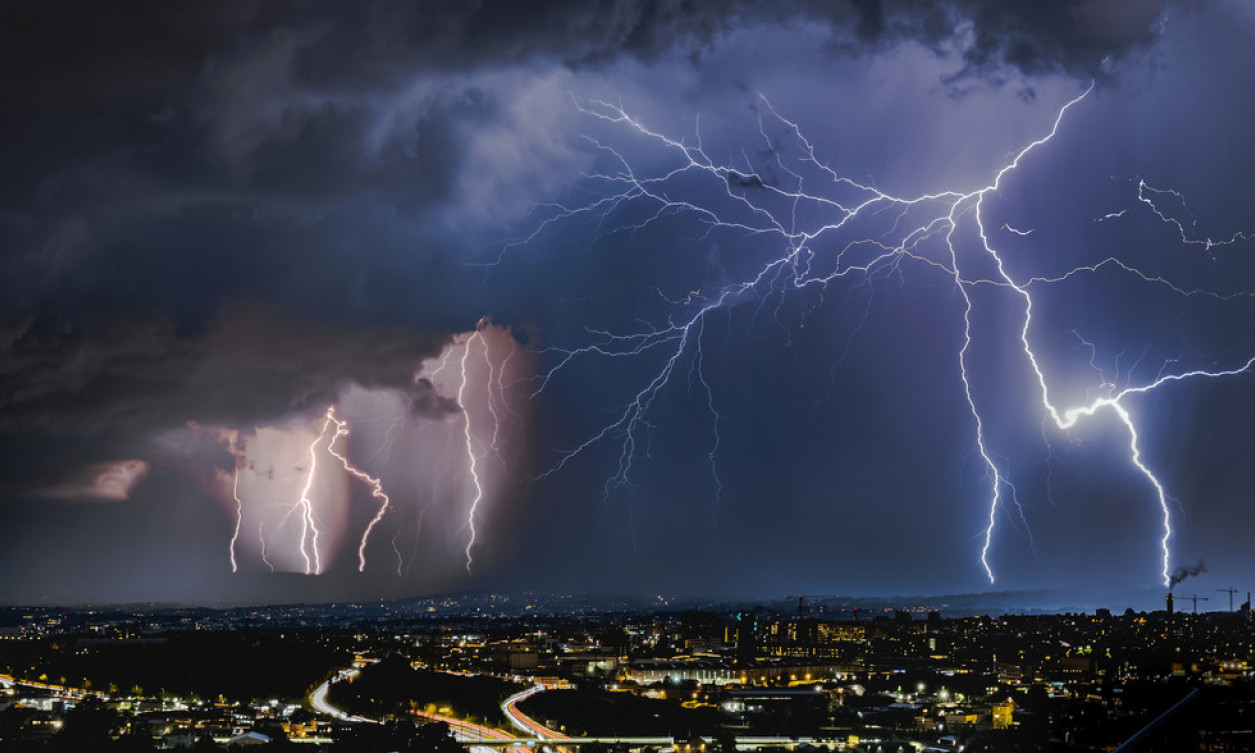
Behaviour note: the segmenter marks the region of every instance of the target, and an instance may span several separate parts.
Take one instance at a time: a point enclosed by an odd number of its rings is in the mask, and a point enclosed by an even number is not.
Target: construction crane
[[[1218,588],[1214,590],[1221,592],[1227,592],[1229,595],[1229,611],[1233,611],[1233,597],[1237,590],[1237,589],[1231,587],[1227,588]]]
[[[800,595],[789,595],[785,597],[786,601],[790,599],[797,599],[797,614],[802,615],[805,610],[805,599],[824,599],[837,598],[840,596],[835,594],[813,595]]]
[[[1192,595],[1193,605],[1193,613],[1197,615],[1197,602],[1200,600],[1207,601],[1210,597],[1201,597],[1196,594]]]

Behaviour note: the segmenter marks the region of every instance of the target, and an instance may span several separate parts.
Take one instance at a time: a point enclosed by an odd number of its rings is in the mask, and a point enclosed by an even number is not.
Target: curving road
[[[511,696],[503,702],[502,709],[505,715],[512,725],[521,732],[534,734],[540,741],[552,741],[568,739],[567,736],[544,726],[527,716],[517,708],[517,704],[529,697],[545,690],[544,685],[536,685],[531,688]]]
[[[318,712],[346,722],[380,723],[376,720],[351,714],[331,705],[327,698],[330,686],[333,680],[350,679],[354,677],[360,672],[357,668],[342,670],[319,686],[311,693],[309,700],[311,707]]]
[[[452,717],[420,711],[413,711],[413,715],[432,721],[443,722],[449,725],[457,741],[461,743],[491,742],[497,744],[492,747],[485,746],[479,747],[472,745],[471,749],[477,753],[492,753],[505,741],[513,740],[512,736],[500,730],[485,726],[463,721]],[[358,669],[342,670],[319,686],[309,695],[310,706],[317,712],[346,722],[361,723],[382,723],[378,720],[352,714],[332,705],[327,698],[332,681],[349,680],[359,673]],[[526,745],[511,745],[512,749],[520,753],[528,753],[529,749]]]

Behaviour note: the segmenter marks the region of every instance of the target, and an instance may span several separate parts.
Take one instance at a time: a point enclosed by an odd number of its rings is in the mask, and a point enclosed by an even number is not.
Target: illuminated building
[[[993,726],[995,730],[1002,730],[1009,729],[1013,723],[1013,713],[1015,709],[1015,704],[1009,697],[1005,702],[994,704],[992,708],[992,716]]]

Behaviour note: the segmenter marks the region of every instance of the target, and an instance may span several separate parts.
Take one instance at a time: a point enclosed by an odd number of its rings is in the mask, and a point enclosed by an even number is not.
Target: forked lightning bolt
[[[303,572],[308,575],[318,575],[324,570],[319,546],[320,531],[315,513],[315,504],[312,492],[317,470],[321,444],[326,440],[326,452],[339,461],[344,470],[370,487],[372,496],[380,501],[380,506],[364,530],[358,546],[359,571],[364,571],[366,564],[366,550],[372,533],[390,509],[391,501],[383,489],[381,480],[370,475],[353,465],[345,454],[336,448],[337,440],[349,435],[348,423],[337,415],[333,404],[324,411],[322,427],[309,446],[309,464],[298,500],[271,531],[284,526],[295,514],[300,519],[299,553],[304,564]],[[243,455],[237,453],[237,461],[232,486],[232,497],[236,504],[236,524],[229,546],[229,556],[232,572],[238,572],[236,548],[243,519],[244,504],[239,494],[239,469],[245,463]],[[268,558],[265,519],[258,522],[258,534],[260,541],[260,558],[272,573],[276,568]]]
[[[1252,235],[1247,232],[1237,231],[1230,238],[1217,240],[1207,237],[1198,238],[1191,236],[1182,220],[1175,218],[1156,204],[1156,200],[1167,196],[1179,202],[1190,219],[1191,227],[1196,224],[1182,194],[1174,189],[1158,189],[1150,186],[1143,180],[1138,181],[1138,199],[1149,207],[1160,220],[1177,228],[1183,244],[1201,246],[1210,253],[1213,248],[1230,245],[1251,239]]]
[[[239,496],[238,488],[240,459],[237,457],[235,470],[233,474],[232,493],[233,500],[236,504],[236,518],[235,525],[229,545],[229,556],[232,573],[238,572],[238,565],[236,557],[236,547],[238,540],[243,517],[243,503]]]
[[[318,575],[321,571],[321,561],[318,547],[319,531],[313,512],[313,501],[310,496],[317,467],[318,454],[317,449],[319,443],[327,436],[328,430],[334,420],[329,409],[320,432],[309,447],[310,463],[305,483],[296,507],[301,514],[300,552],[305,563],[305,574]],[[307,536],[309,540],[308,547],[313,554],[312,563],[307,548]]]
[[[468,542],[465,549],[467,574],[471,574],[473,566],[473,549],[477,537],[476,518],[479,505],[483,497],[483,489],[478,470],[479,456],[474,447],[470,414],[466,407],[466,390],[469,382],[467,366],[472,344],[477,341],[483,342],[478,329],[467,342],[462,354],[461,363],[461,378],[457,395],[458,404],[463,407],[464,434],[469,476],[472,482],[473,492],[467,515],[467,525],[469,533]]]
[[[362,481],[371,487],[371,493],[373,497],[380,500],[380,507],[363,532],[358,549],[359,572],[364,572],[366,565],[366,550],[371,533],[390,509],[390,499],[383,489],[381,480],[371,476],[352,465],[346,456],[336,451],[335,443],[338,438],[348,436],[347,422],[336,417],[335,406],[327,408],[326,418],[336,425],[335,433],[328,445],[328,452],[341,461],[345,471]]]
[[[662,365],[647,375],[643,387],[588,438],[561,454],[541,479],[557,472],[592,446],[609,440],[617,443],[617,465],[603,486],[603,503],[617,487],[629,484],[633,461],[648,443],[649,413],[661,391],[686,364],[689,388],[700,384],[713,424],[713,445],[709,457],[715,498],[724,490],[715,466],[721,420],[711,386],[703,374],[703,340],[711,315],[756,300],[758,313],[769,307],[769,297],[811,288],[820,291],[845,278],[863,285],[909,261],[949,276],[962,300],[962,343],[956,358],[966,404],[973,421],[975,446],[989,483],[988,513],[979,560],[991,584],[995,578],[989,555],[998,516],[1005,503],[1016,506],[1019,519],[1027,523],[1005,465],[989,445],[985,422],[970,378],[973,319],[978,313],[969,291],[979,285],[1007,289],[1023,302],[1018,337],[1026,362],[1034,373],[1043,411],[1060,431],[1068,431],[1081,419],[1109,407],[1129,433],[1129,461],[1151,484],[1162,515],[1162,576],[1168,583],[1172,521],[1165,487],[1143,459],[1137,425],[1125,400],[1186,379],[1230,376],[1253,368],[1255,358],[1229,369],[1163,375],[1148,384],[1120,389],[1109,383],[1085,405],[1063,409],[1052,400],[1046,372],[1031,340],[1033,304],[1030,287],[1062,283],[1075,276],[1110,268],[1185,296],[1207,296],[1222,300],[1255,295],[1255,291],[1224,293],[1183,287],[1112,257],[1053,277],[1013,278],[986,230],[986,201],[1031,153],[1052,141],[1070,110],[1086,99],[1092,86],[1060,108],[1046,134],[1023,147],[982,187],[901,198],[843,176],[821,161],[797,124],[780,117],[763,97],[764,111],[787,132],[793,146],[781,148],[769,137],[761,115],[759,129],[778,169],[792,185],[783,187],[757,173],[747,158],[743,167],[714,163],[702,146],[700,131],[693,145],[655,132],[615,105],[599,101],[576,107],[591,117],[628,129],[674,157],[673,169],[644,178],[617,148],[594,140],[592,144],[618,166],[613,172],[586,176],[599,190],[600,198],[576,207],[557,206],[526,238],[505,248],[526,245],[559,223],[591,219],[607,234],[632,233],[663,219],[684,214],[707,226],[704,238],[719,229],[782,242],[781,251],[752,274],[705,295],[700,290],[671,303],[680,311],[663,326],[646,326],[634,332],[589,331],[594,341],[579,347],[548,350],[554,365],[539,376],[533,395],[540,393],[576,359],[632,359],[657,354]],[[1244,232],[1220,241],[1197,237],[1160,205],[1169,198],[1189,212],[1178,192],[1152,188],[1140,180],[1136,198],[1179,232],[1183,243],[1207,250],[1249,239]],[[713,180],[715,201],[681,198],[702,177]],[[842,235],[889,216],[892,227],[842,241]],[[614,224],[613,213],[629,208],[645,217],[631,224]],[[980,238],[974,253],[962,245],[961,229]],[[991,265],[991,275],[967,274],[973,262]],[[804,227],[803,217],[822,213],[831,220]],[[827,185],[820,193],[809,189],[806,181],[816,175]],[[788,147],[800,154],[790,167],[781,152]],[[1006,232],[1023,237],[1034,231],[1001,225]],[[930,254],[929,248],[939,243],[946,250]],[[1121,211],[1099,219],[1110,220],[1124,215]]]
[[[478,539],[479,508],[485,497],[484,481],[481,477],[480,463],[490,452],[503,463],[500,452],[502,421],[501,409],[513,413],[504,392],[504,371],[518,349],[512,345],[508,355],[498,364],[494,363],[490,346],[490,339],[484,336],[484,330],[491,325],[490,318],[484,317],[477,324],[475,332],[466,340],[459,361],[460,369],[456,401],[462,409],[463,429],[463,441],[467,462],[467,471],[471,484],[471,497],[467,510],[466,524],[468,539],[465,549],[465,567],[468,575],[474,572],[474,549]],[[491,424],[491,434],[487,440],[476,440],[468,403],[468,391],[471,385],[470,358],[474,347],[480,348],[485,370],[484,386],[487,417]],[[448,363],[450,353],[446,353],[433,376],[443,370]]]

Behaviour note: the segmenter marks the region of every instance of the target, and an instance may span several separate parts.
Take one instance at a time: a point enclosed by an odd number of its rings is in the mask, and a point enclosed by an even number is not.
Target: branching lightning
[[[780,241],[781,251],[748,276],[705,295],[699,290],[671,303],[680,311],[664,324],[621,333],[589,330],[590,344],[548,351],[554,364],[539,376],[532,396],[542,393],[561,372],[578,359],[637,359],[644,356],[661,357],[661,365],[647,374],[642,388],[616,409],[606,423],[559,456],[540,479],[558,472],[590,448],[604,442],[615,443],[617,460],[603,487],[603,503],[619,487],[630,485],[634,459],[648,446],[649,414],[659,395],[687,363],[687,385],[700,384],[714,427],[709,459],[716,501],[724,489],[715,464],[720,438],[716,396],[704,374],[703,340],[711,314],[757,300],[756,319],[773,295],[813,288],[820,292],[844,277],[863,285],[909,261],[948,275],[962,301],[962,344],[956,355],[960,381],[974,428],[974,441],[989,487],[987,523],[983,531],[980,562],[991,584],[995,579],[990,552],[999,515],[1008,499],[1027,528],[1027,520],[1007,471],[990,446],[984,417],[971,380],[972,324],[978,312],[969,291],[980,285],[1005,289],[1022,301],[1018,336],[1025,361],[1033,373],[1043,413],[1058,430],[1069,431],[1080,419],[1109,408],[1128,431],[1128,460],[1151,485],[1162,515],[1162,575],[1166,585],[1170,573],[1172,522],[1165,486],[1144,460],[1137,425],[1126,400],[1181,380],[1232,376],[1255,367],[1255,358],[1229,370],[1162,374],[1150,383],[1120,389],[1108,380],[1079,407],[1062,408],[1052,399],[1047,372],[1032,342],[1034,301],[1029,289],[1108,269],[1186,296],[1205,296],[1222,301],[1255,295],[1251,290],[1227,293],[1185,287],[1112,257],[1053,276],[1015,280],[986,231],[986,198],[999,192],[1008,176],[1019,169],[1027,157],[1053,140],[1070,111],[1092,92],[1092,86],[1059,108],[1047,133],[1023,147],[982,188],[897,197],[842,175],[821,161],[798,125],[780,116],[763,97],[764,110],[782,126],[801,155],[795,167],[788,167],[760,121],[760,130],[778,169],[793,184],[784,187],[756,172],[746,156],[744,168],[714,162],[704,150],[699,131],[693,145],[653,131],[617,105],[601,101],[575,106],[588,116],[625,129],[674,157],[677,166],[652,177],[642,177],[621,150],[591,138],[594,147],[617,165],[616,170],[586,176],[589,182],[602,188],[599,198],[578,207],[557,206],[518,246],[532,241],[556,224],[591,218],[605,235],[634,233],[665,218],[684,214],[707,227],[702,239],[719,230]],[[1154,188],[1139,180],[1136,198],[1179,232],[1181,242],[1207,250],[1248,240],[1252,236],[1241,232],[1221,241],[1199,236],[1162,206],[1169,198],[1189,212],[1179,192]],[[879,215],[893,218],[891,230],[876,236],[826,243]],[[683,198],[685,187],[704,177],[718,187],[712,201]],[[829,183],[826,192],[808,190],[802,172],[817,173]],[[631,208],[645,217],[636,222],[615,224],[613,214]],[[803,210],[833,218],[808,229],[799,217]],[[980,239],[974,250],[961,246],[960,229]],[[973,264],[992,265],[993,275],[969,274]],[[1023,237],[1035,232],[1001,224],[1001,230]],[[942,243],[946,253],[929,255],[924,245]],[[1103,216],[1100,221],[1121,218],[1128,209]]]
[[[336,432],[328,444],[328,452],[341,461],[344,470],[370,486],[372,497],[380,500],[380,507],[363,532],[358,549],[359,572],[364,572],[366,565],[366,549],[372,532],[389,510],[391,502],[388,496],[383,490],[381,480],[371,476],[352,465],[346,456],[336,451],[335,443],[338,438],[348,436],[347,422],[336,417],[335,406],[327,408],[326,418],[336,425]]]
[[[239,496],[239,461],[237,457],[236,467],[233,474],[232,491],[232,495],[233,499],[236,504],[236,516],[235,525],[229,545],[229,556],[232,573],[238,572],[238,565],[236,557],[236,547],[238,540],[243,518],[243,503]]]
[[[320,555],[318,548],[319,531],[313,512],[313,502],[310,496],[317,467],[317,447],[328,434],[328,430],[334,420],[331,410],[329,409],[320,432],[309,447],[310,465],[306,477],[306,481],[297,505],[301,515],[300,553],[305,563],[305,575],[318,574],[322,571]],[[312,562],[308,551],[312,551]]]
[[[389,509],[390,501],[382,486],[382,482],[354,466],[343,453],[336,449],[336,441],[349,435],[348,422],[337,417],[335,405],[328,407],[323,416],[322,426],[308,448],[309,467],[305,471],[303,485],[297,502],[289,507],[286,514],[274,528],[283,527],[294,515],[300,519],[299,543],[297,550],[304,565],[303,572],[308,575],[317,575],[323,571],[322,555],[319,546],[320,530],[315,510],[313,488],[318,469],[320,446],[326,439],[326,452],[340,462],[345,471],[370,486],[374,497],[381,501],[381,506],[364,531],[359,548],[359,571],[365,569],[365,550],[372,531]],[[236,467],[232,480],[232,498],[236,506],[236,523],[229,545],[229,556],[232,572],[238,572],[236,549],[244,517],[244,502],[240,495],[239,480],[241,468],[253,466],[235,446],[232,438],[232,450],[236,457]],[[259,556],[272,573],[277,569],[267,555],[266,520],[258,520]]]
[[[468,542],[465,549],[467,574],[472,574],[473,562],[473,549],[477,538],[476,519],[479,504],[483,497],[483,490],[478,471],[479,456],[474,449],[470,414],[466,409],[466,390],[468,383],[467,363],[469,358],[472,344],[477,341],[483,342],[478,329],[467,342],[462,354],[461,363],[461,378],[457,395],[457,401],[463,408],[464,435],[469,475],[472,483],[473,495],[468,507],[467,524],[469,535]],[[487,346],[483,345],[486,353]]]
[[[218,439],[226,440],[237,466],[233,477],[220,473],[223,492],[229,487],[236,522],[227,550],[232,573],[241,570],[240,547],[245,546],[272,571],[293,571],[315,576],[328,571],[337,557],[345,527],[352,518],[343,509],[352,502],[352,478],[363,483],[377,502],[355,536],[358,572],[366,572],[369,558],[390,548],[397,577],[407,577],[419,551],[425,520],[434,531],[424,543],[431,545],[428,563],[474,575],[476,549],[481,546],[488,517],[513,468],[524,417],[511,403],[519,396],[520,372],[531,365],[509,330],[484,317],[471,332],[454,335],[440,354],[413,372],[413,390],[349,386],[314,419],[252,429],[246,452],[240,430],[219,428]],[[256,526],[257,539],[241,539],[240,531]],[[382,534],[389,539],[387,548],[375,540]],[[414,486],[431,486],[426,495]],[[362,451],[361,466],[353,459]]]
[[[1150,186],[1143,180],[1138,180],[1138,199],[1149,207],[1160,220],[1177,228],[1182,244],[1202,246],[1209,254],[1213,248],[1230,245],[1251,239],[1251,234],[1243,231],[1235,232],[1230,238],[1217,240],[1207,237],[1191,237],[1183,221],[1172,216],[1157,205],[1155,201],[1164,197],[1171,197],[1180,203],[1184,211],[1190,218],[1189,224],[1192,228],[1197,224],[1182,194],[1174,189],[1158,189]]]

